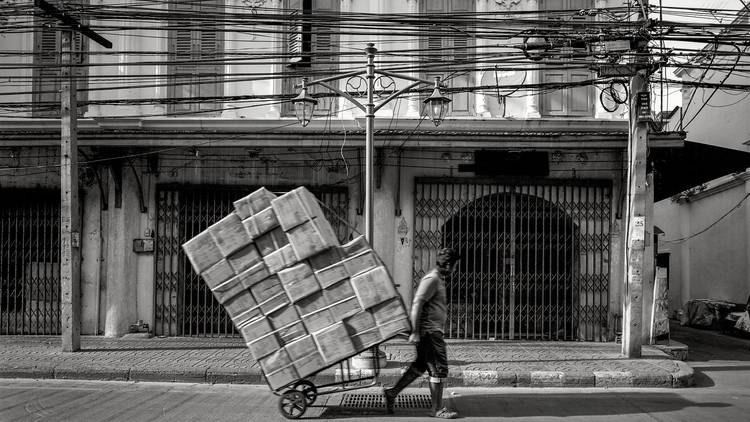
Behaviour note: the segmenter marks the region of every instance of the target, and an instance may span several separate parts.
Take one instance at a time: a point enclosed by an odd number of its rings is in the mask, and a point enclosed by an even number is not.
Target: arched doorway
[[[458,250],[462,258],[457,271],[446,280],[449,305],[449,319],[445,331],[449,338],[481,339],[568,340],[605,340],[611,335],[608,326],[609,259],[609,231],[610,187],[598,183],[562,182],[531,185],[481,184],[464,179],[444,180],[419,179],[417,184],[415,224],[415,282],[434,262],[434,252],[443,244]]]

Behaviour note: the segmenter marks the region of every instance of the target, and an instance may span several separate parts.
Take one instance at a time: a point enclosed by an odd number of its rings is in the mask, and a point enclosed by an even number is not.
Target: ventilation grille
[[[382,393],[350,393],[344,395],[341,404],[341,408],[350,409],[375,409],[380,408],[385,409],[385,401]],[[395,407],[405,409],[427,409],[431,408],[431,397],[427,394],[401,394],[396,397]]]

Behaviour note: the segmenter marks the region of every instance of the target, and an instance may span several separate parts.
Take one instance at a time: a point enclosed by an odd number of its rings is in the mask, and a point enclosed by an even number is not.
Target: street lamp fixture
[[[443,95],[439,89],[440,81],[440,77],[435,77],[434,89],[431,95],[422,102],[428,107],[431,120],[436,127],[441,124],[447,113],[451,99]]]
[[[301,91],[299,95],[292,100],[294,107],[296,117],[302,126],[305,127],[310,123],[313,115],[314,109],[318,102],[318,100],[308,95],[307,79],[303,79]]]
[[[295,110],[296,117],[302,126],[307,126],[312,119],[317,100],[308,95],[307,90],[309,86],[318,85],[338,94],[349,101],[364,113],[366,122],[365,135],[365,150],[364,235],[368,242],[373,243],[373,228],[374,158],[374,124],[376,112],[390,101],[405,93],[410,92],[417,86],[434,85],[433,93],[422,102],[429,108],[428,113],[436,127],[441,124],[447,113],[451,100],[442,94],[440,90],[441,77],[436,77],[434,81],[427,80],[384,70],[376,70],[374,60],[377,50],[372,43],[368,43],[364,51],[367,58],[365,69],[321,79],[310,81],[303,79],[300,94],[292,100]],[[394,78],[402,79],[410,82],[404,87],[389,93],[386,97],[375,104],[376,86],[385,87],[395,87]],[[328,82],[339,80],[348,78],[345,91]],[[365,97],[366,101],[360,101],[356,97]],[[366,85],[366,92],[358,88]]]

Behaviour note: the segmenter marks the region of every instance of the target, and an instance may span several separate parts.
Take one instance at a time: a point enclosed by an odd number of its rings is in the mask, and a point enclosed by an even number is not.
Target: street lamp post
[[[364,51],[367,57],[366,71],[357,71],[328,78],[311,81],[303,80],[300,94],[292,100],[294,105],[296,117],[304,128],[309,123],[313,116],[314,108],[318,101],[307,93],[307,88],[312,85],[321,85],[347,99],[365,113],[366,127],[365,152],[365,199],[364,203],[365,237],[372,246],[374,222],[373,207],[374,121],[376,112],[390,101],[420,85],[434,83],[434,89],[431,95],[423,101],[428,108],[429,116],[436,127],[441,123],[448,111],[448,104],[452,101],[440,92],[440,76],[432,81],[375,69],[374,59],[377,51],[373,43],[368,43]],[[407,86],[392,93],[378,104],[374,104],[375,86],[379,80],[381,86],[387,86],[381,78],[385,78],[389,81],[388,86],[395,86],[394,78],[412,81]],[[345,90],[341,90],[327,83],[332,81],[344,79],[348,78],[347,87],[355,87],[361,85],[352,83],[356,78],[363,79],[366,85],[366,93],[356,92],[352,94]],[[367,104],[362,104],[353,96],[366,94]],[[365,78],[361,76],[364,72]]]

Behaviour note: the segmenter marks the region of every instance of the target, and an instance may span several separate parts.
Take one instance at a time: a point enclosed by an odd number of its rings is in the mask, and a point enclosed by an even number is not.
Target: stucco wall
[[[677,309],[691,299],[707,298],[742,303],[746,302],[750,289],[748,282],[747,237],[748,231],[747,210],[747,201],[719,221],[721,217],[736,206],[746,194],[745,183],[740,183],[729,189],[720,191],[685,202],[676,203],[666,199],[656,204],[655,223],[666,232],[660,242],[659,251],[670,253],[670,305]]]

